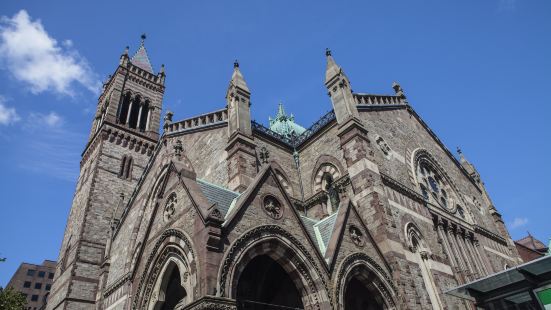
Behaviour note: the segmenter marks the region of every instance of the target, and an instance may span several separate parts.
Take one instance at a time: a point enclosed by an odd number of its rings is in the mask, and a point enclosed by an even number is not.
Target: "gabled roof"
[[[336,212],[321,220],[317,220],[306,217],[301,215],[300,218],[303,223],[305,227],[307,232],[310,236],[316,243],[322,255],[325,255],[326,250],[330,240],[333,233],[334,227],[337,217],[338,212]]]
[[[131,59],[130,62],[134,65],[150,73],[154,74],[151,64],[144,45],[142,41],[142,43],[140,47]]]
[[[532,250],[539,251],[545,251],[547,250],[547,246],[542,242],[535,238],[530,234],[529,235],[523,238],[516,241],[514,242],[522,245],[524,245],[523,246]]]
[[[234,201],[240,194],[236,192],[231,191],[220,186],[213,184],[201,179],[197,179],[197,183],[205,196],[208,200],[210,204],[216,204],[218,209],[222,214],[224,218],[229,211],[231,206]]]

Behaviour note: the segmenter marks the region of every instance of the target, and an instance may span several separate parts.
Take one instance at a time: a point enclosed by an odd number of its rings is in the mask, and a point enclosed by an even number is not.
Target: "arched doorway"
[[[344,310],[375,310],[384,309],[383,304],[376,300],[372,290],[369,289],[361,280],[356,277],[352,277],[349,281],[346,286],[345,291]]]
[[[177,305],[185,300],[187,293],[185,289],[182,285],[180,271],[178,267],[174,262],[170,262],[165,271],[159,288],[158,299],[153,309],[156,310],[173,310]]]
[[[237,302],[239,310],[273,310],[296,309],[303,309],[302,299],[299,291],[288,274],[278,263],[268,256],[264,255],[259,255],[251,260],[242,272],[237,285]]]

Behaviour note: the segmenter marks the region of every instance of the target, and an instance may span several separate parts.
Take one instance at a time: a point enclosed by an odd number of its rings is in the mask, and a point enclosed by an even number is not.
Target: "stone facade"
[[[300,309],[471,309],[472,305],[442,293],[448,289],[520,263],[520,257],[474,166],[462,156],[457,160],[409,104],[400,85],[394,84],[394,95],[372,95],[352,92],[349,79],[327,51],[326,86],[334,109],[306,130],[278,132],[251,121],[249,102],[251,94],[237,62],[226,94],[227,106],[219,110],[180,121],[173,121],[171,112],[166,115],[162,135],[158,136],[165,70],[154,75],[143,44],[131,60],[125,51],[116,72],[105,85],[81,165],[81,173],[62,245],[49,309],[277,309],[282,306]]]

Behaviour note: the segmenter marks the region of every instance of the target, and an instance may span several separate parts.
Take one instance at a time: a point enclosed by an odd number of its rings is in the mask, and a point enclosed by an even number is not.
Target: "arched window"
[[[130,110],[128,124],[129,127],[135,129],[137,128],[139,114],[140,108],[141,98],[138,94],[134,99],[130,106]]]
[[[249,310],[274,309],[304,309],[300,293],[290,276],[277,262],[268,256],[264,255],[259,255],[251,260],[246,266],[239,278],[237,286],[237,309]]]
[[[436,164],[427,156],[422,156],[417,160],[416,174],[416,178],[422,195],[425,200],[433,205],[441,207],[451,213],[455,212],[457,216],[465,219],[465,214],[458,211],[460,199],[452,184],[441,170],[436,168]],[[464,211],[463,207],[461,210]]]
[[[320,166],[315,175],[314,180],[314,192],[318,192],[321,190],[326,190],[327,186],[327,181],[329,180],[333,182],[339,179],[341,175],[338,169],[334,165],[326,163]],[[330,176],[330,178],[327,177]]]
[[[133,162],[133,158],[130,156],[124,155],[121,160],[121,164],[118,176],[123,179],[131,179],[132,175]]]
[[[131,95],[128,91],[124,96],[121,104],[119,107],[117,116],[117,120],[119,124],[126,124],[127,122],[127,118],[131,99]]]
[[[139,117],[140,117],[139,122],[139,130],[143,132],[144,131],[146,130],[147,120],[149,112],[149,102],[147,99],[142,106],[139,108],[141,109]]]
[[[430,251],[425,242],[419,230],[416,225],[412,223],[407,223],[405,230],[408,245],[411,251],[416,254],[417,259],[424,283],[430,299],[433,309],[442,309],[442,303],[439,297],[439,293],[432,274],[428,261],[430,257]]]

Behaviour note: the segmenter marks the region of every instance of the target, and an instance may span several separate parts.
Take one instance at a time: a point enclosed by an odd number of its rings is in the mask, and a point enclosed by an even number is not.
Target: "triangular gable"
[[[360,251],[366,253],[367,247],[371,246],[375,250],[378,262],[383,264],[389,273],[391,272],[390,266],[372,236],[369,230],[363,221],[352,202],[348,198],[342,202],[335,217],[335,222],[327,246],[326,252],[324,253],[325,259],[329,267],[333,268],[338,256],[343,251],[339,251],[341,244],[346,232],[348,231],[347,227],[351,224],[360,229],[364,236],[364,243],[363,247]]]
[[[135,54],[130,60],[132,64],[140,68],[153,74],[154,72],[151,65],[150,61],[145,48],[142,44]]]
[[[284,189],[277,176],[273,167],[269,163],[259,172],[248,187],[233,203],[228,213],[225,218],[223,225],[226,228],[233,224],[238,215],[255,197],[253,193],[260,189],[270,176],[278,189],[280,194],[285,200],[298,225],[302,228],[304,235],[309,241],[312,247],[316,249],[316,254],[320,260],[323,260],[323,256],[320,251],[318,242],[316,241],[315,234],[313,235],[311,229],[308,229],[303,216],[299,215],[297,210],[294,207],[290,198]]]

